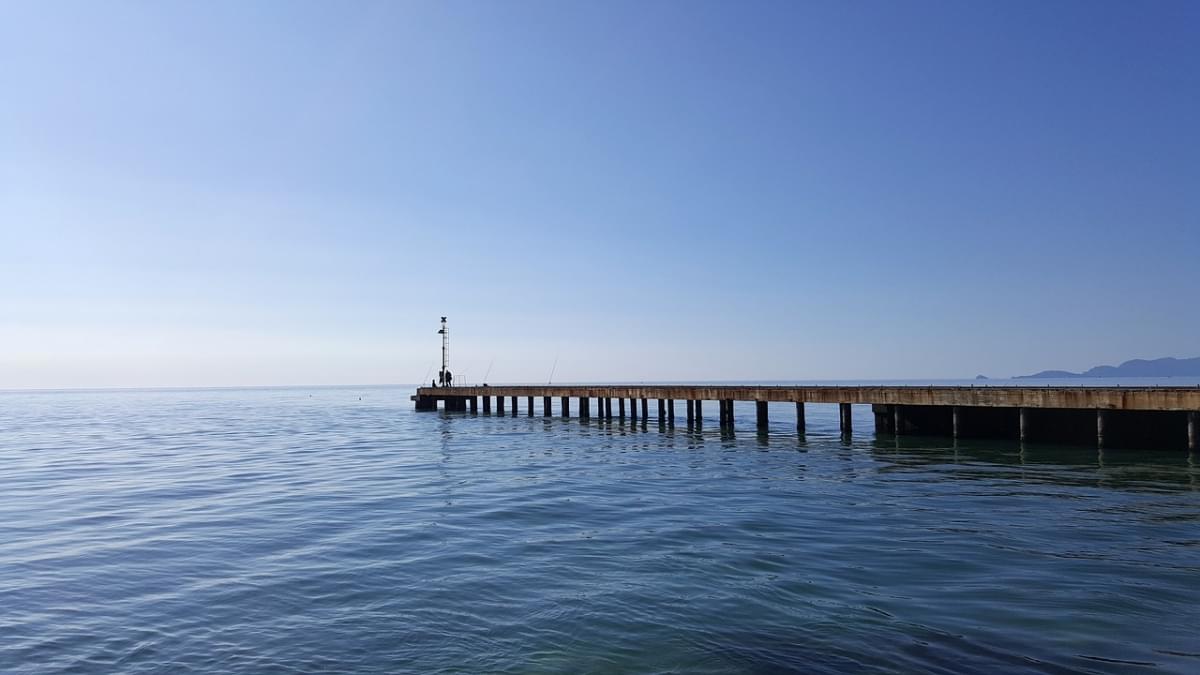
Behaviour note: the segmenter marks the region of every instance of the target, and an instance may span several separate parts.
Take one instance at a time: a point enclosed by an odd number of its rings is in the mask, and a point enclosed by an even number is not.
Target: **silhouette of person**
[[[445,381],[445,371],[439,371],[438,380],[438,382],[439,386],[444,385]]]
[[[448,369],[445,374],[445,380],[446,386],[452,386],[452,374]]]

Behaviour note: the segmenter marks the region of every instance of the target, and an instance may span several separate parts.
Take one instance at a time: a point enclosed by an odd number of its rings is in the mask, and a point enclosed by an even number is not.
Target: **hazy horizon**
[[[8,3],[0,7],[0,158],[0,389],[371,385],[418,381],[439,358],[438,317],[449,316],[453,369],[459,381],[554,381],[885,380],[995,378],[1199,353],[1194,265],[1200,239],[1200,4],[1166,1],[1148,6],[1117,2],[1006,3],[403,3]]]

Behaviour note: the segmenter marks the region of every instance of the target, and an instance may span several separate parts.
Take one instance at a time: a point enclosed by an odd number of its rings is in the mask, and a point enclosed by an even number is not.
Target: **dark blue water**
[[[0,671],[7,673],[612,672],[1200,672],[1200,472],[1195,455],[1105,451],[997,443],[875,437],[864,407],[849,443],[839,437],[834,406],[808,406],[809,434],[797,438],[786,405],[774,409],[770,435],[753,433],[753,406],[741,408],[737,435],[722,435],[711,418],[702,432],[573,420],[413,413],[405,389],[373,388],[0,394]]]

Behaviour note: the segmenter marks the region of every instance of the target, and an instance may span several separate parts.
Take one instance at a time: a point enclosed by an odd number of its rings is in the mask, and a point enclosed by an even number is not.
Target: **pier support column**
[[[840,427],[842,433],[847,435],[852,433],[852,413],[851,404],[847,403],[839,403],[839,409],[841,422]]]
[[[636,422],[638,418],[638,408],[637,399],[633,398],[629,399],[630,407],[630,417],[631,421]]]
[[[695,406],[695,422],[697,426],[701,425],[703,417],[702,414],[702,400],[699,399],[694,402]]]
[[[468,401],[471,414],[478,414],[478,398],[474,396],[471,396]]]
[[[578,415],[580,419],[590,419],[590,397],[579,397],[579,411]]]
[[[768,427],[768,405],[766,401],[756,401],[757,426],[760,431],[766,431]]]
[[[806,430],[806,419],[805,406],[804,402],[796,402],[796,420],[797,432],[803,434]]]
[[[512,416],[518,416],[518,396],[511,396],[511,406],[512,413],[511,411]]]
[[[437,407],[437,403],[435,398],[427,396],[417,396],[415,404],[415,411],[436,411]]]
[[[657,403],[658,421],[662,425],[665,421],[665,399],[657,399]]]
[[[491,414],[491,397],[487,396],[483,396],[482,399],[483,414]]]
[[[604,400],[604,415],[605,419],[611,420],[613,416],[612,411],[612,399],[607,396]]]
[[[505,405],[503,396],[496,396],[496,408],[497,414],[501,416],[505,414]]]
[[[642,397],[641,402],[641,415],[644,422],[648,421],[649,414],[648,411],[648,399]]]
[[[686,420],[688,425],[691,426],[694,421],[694,401],[690,400],[686,400]]]
[[[560,398],[561,417],[565,418],[569,418],[570,414],[570,398],[565,396]]]
[[[1097,447],[1101,449],[1105,448],[1105,429],[1107,418],[1107,411],[1103,409],[1097,409],[1096,414],[1096,425]]]
[[[731,399],[726,399],[722,402],[726,410],[725,417],[725,426],[731,429],[735,426],[734,411],[734,401]]]
[[[951,418],[952,438],[956,439],[960,437],[960,406],[952,406],[951,411]]]
[[[528,396],[527,399],[527,416],[532,417],[534,416],[534,400],[532,396]]]
[[[904,418],[901,405],[892,405],[893,419],[893,435],[900,435],[904,433]]]
[[[1028,441],[1030,429],[1029,416],[1029,409],[1021,407],[1023,408],[1019,408],[1019,422],[1018,437],[1021,442]]]
[[[667,421],[669,426],[673,427],[675,423],[675,418],[674,399],[669,399],[666,401],[667,405]]]
[[[618,399],[618,415],[620,420],[624,420],[626,415],[626,402],[623,397]]]
[[[551,397],[545,396],[543,399],[543,417],[551,417]]]
[[[1188,446],[1189,450],[1196,450],[1200,449],[1200,421],[1200,412],[1192,411],[1187,413],[1187,432]]]

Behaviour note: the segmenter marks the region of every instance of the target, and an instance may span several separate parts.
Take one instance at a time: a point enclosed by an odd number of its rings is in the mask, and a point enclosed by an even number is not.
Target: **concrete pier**
[[[548,385],[542,386],[456,387],[420,387],[412,398],[418,411],[436,411],[440,407],[449,412],[477,412],[481,400],[484,414],[490,414],[493,396],[497,414],[504,415],[507,396],[514,416],[518,414],[518,397],[526,397],[526,414],[532,414],[534,396],[543,397],[543,415],[550,416],[550,398],[560,397],[562,417],[571,417],[570,398],[580,398],[581,415],[590,415],[589,398],[597,398],[599,416],[611,418],[611,398],[617,398],[622,417],[625,400],[630,401],[630,418],[642,420],[648,422],[650,398],[659,402],[659,420],[665,428],[673,422],[674,400],[684,400],[692,423],[701,424],[703,400],[717,401],[722,428],[733,426],[733,401],[754,401],[760,428],[769,426],[769,403],[786,402],[796,405],[796,432],[806,432],[806,404],[838,404],[840,430],[852,434],[851,404],[871,404],[877,433],[943,436],[958,438],[1007,438],[1021,441],[1084,444],[1102,447],[1200,449],[1200,387],[911,387],[903,386],[819,387],[645,386]]]

